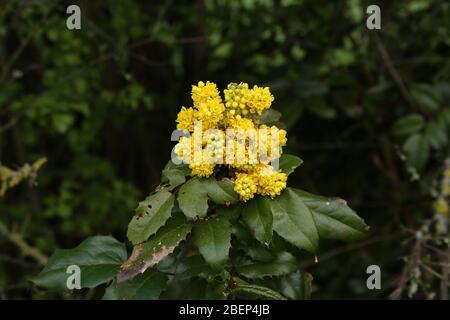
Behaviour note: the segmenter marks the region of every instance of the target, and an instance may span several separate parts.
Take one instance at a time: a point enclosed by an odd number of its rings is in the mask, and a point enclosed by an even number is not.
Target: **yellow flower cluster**
[[[216,85],[208,81],[207,83],[199,82],[197,86],[192,86],[192,93],[193,107],[189,108],[183,107],[182,108],[177,117],[178,129],[193,131],[195,121],[201,121],[203,129],[205,130],[216,127],[221,120],[223,119],[225,108]]]
[[[258,164],[255,169],[249,171],[244,173],[238,173],[235,182],[235,191],[240,194],[241,198],[245,201],[254,197],[255,194],[259,194],[265,196],[269,196],[272,198],[280,194],[281,191],[286,188],[286,184],[287,178],[286,174],[282,173],[281,170],[275,171],[272,166],[265,164]]]
[[[261,115],[264,110],[270,108],[274,98],[267,87],[262,88],[255,85],[253,89],[249,89],[248,84],[244,83],[238,84],[234,83],[230,83],[224,91],[225,101],[229,114],[233,115],[241,115],[245,116],[249,115]]]
[[[193,176],[208,177],[214,174],[216,168],[220,166],[227,168],[229,176],[235,181],[235,190],[244,202],[252,198],[257,194],[274,197],[280,193],[286,186],[287,176],[280,171],[275,171],[269,163],[279,158],[282,153],[282,147],[287,144],[286,131],[273,126],[260,125],[260,120],[262,112],[270,107],[274,99],[268,87],[255,86],[251,88],[245,83],[230,83],[224,91],[224,101],[220,95],[215,83],[200,81],[197,86],[192,86],[192,94],[193,107],[182,107],[177,117],[177,129],[189,131],[190,135],[180,138],[174,150],[179,159],[188,164]]]

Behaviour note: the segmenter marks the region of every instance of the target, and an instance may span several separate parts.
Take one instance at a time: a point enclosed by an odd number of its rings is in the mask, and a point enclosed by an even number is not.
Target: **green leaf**
[[[243,219],[253,233],[256,239],[267,246],[271,242],[272,236],[272,225],[273,219],[270,205],[270,201],[272,201],[265,197],[258,196],[246,203],[243,207],[242,215]]]
[[[48,263],[42,271],[35,277],[31,280],[37,285],[46,288],[67,290],[66,281],[71,274],[66,273],[68,267],[72,265],[77,265],[80,269],[80,284],[82,288],[93,288],[114,278],[120,265],[125,261],[127,256],[124,244],[119,242],[110,236],[95,236],[87,239],[81,243],[78,247],[71,249],[59,249],[50,257]]]
[[[427,141],[422,134],[416,134],[409,137],[405,142],[403,146],[403,151],[405,152],[406,162],[407,166],[415,169],[420,172],[425,166],[428,161],[429,155],[429,145]]]
[[[213,268],[218,269],[223,267],[228,259],[228,255],[231,244],[231,227],[227,218],[219,217],[197,222],[194,227],[194,240],[202,256]]]
[[[287,154],[282,154],[279,160],[279,167],[287,176],[293,172],[299,166],[303,163],[303,160],[299,157]]]
[[[450,128],[450,107],[446,107],[448,108],[443,108],[438,114],[437,116],[439,124],[443,127]]]
[[[426,126],[425,133],[425,137],[428,142],[433,148],[438,149],[439,149],[447,144],[448,140],[448,134],[445,127],[435,122],[431,122]]]
[[[176,216],[168,221],[166,225],[163,227],[145,243],[141,243],[133,248],[133,252],[129,259],[121,266],[119,274],[117,276],[118,282],[122,282],[139,274],[144,272],[146,269],[155,265],[161,261],[167,256],[174,251],[174,250],[182,240],[184,240],[191,230],[192,226],[191,224],[187,224],[183,216]]]
[[[239,195],[234,191],[234,184],[231,180],[227,179],[223,179],[218,181],[213,178],[211,178],[204,181],[206,191],[209,197],[214,203],[219,204],[234,203],[239,199]]]
[[[134,278],[125,282],[119,283],[115,281],[107,288],[103,299],[108,300],[151,300],[158,299],[160,295],[165,288],[168,280],[168,276],[162,273],[149,269],[142,274],[137,276]]]
[[[318,245],[318,234],[311,212],[305,205],[299,196],[292,189],[287,188],[277,197],[271,201],[271,206],[273,217],[273,230],[290,243],[300,248],[302,248],[310,252],[316,252]]]
[[[192,219],[206,216],[208,208],[208,195],[203,183],[200,179],[196,178],[192,178],[185,184],[181,187],[179,192],[178,199],[179,206],[180,208],[187,218]]]
[[[284,296],[290,299],[298,300],[307,298],[305,294],[306,286],[306,280],[304,275],[298,270],[297,271],[280,277],[272,278],[266,280],[271,288],[278,292]]]
[[[278,111],[274,109],[270,108],[263,111],[263,112],[261,115],[260,124],[264,124],[269,125],[277,122],[281,118],[282,114]]]
[[[197,255],[193,256],[187,257],[180,262],[177,268],[177,279],[188,279],[196,276],[207,279],[212,277],[216,275],[217,271],[213,270],[207,262],[203,259],[201,255]]]
[[[411,95],[414,101],[420,106],[427,110],[434,111],[438,110],[440,106],[441,101],[441,97],[439,93],[433,86],[426,84],[415,84],[411,89]]]
[[[368,227],[362,219],[346,204],[345,200],[338,198],[328,198],[311,194],[302,190],[292,189],[298,194],[305,205],[310,209],[320,237],[328,239],[334,239],[348,241],[364,238],[367,234]]]
[[[161,261],[162,251],[168,252],[173,250],[181,241],[185,239],[190,232],[192,228],[191,224],[186,223],[185,219],[180,217],[175,217],[153,237],[149,239],[149,240],[145,245],[142,257],[149,263],[149,259]],[[166,253],[164,257],[167,255]]]
[[[249,233],[248,228],[244,226],[244,224],[239,221],[239,222],[232,225],[232,232],[233,236],[237,238],[241,244],[245,244],[246,245],[250,243],[256,243],[255,238]]]
[[[423,117],[419,114],[412,114],[401,118],[395,122],[392,128],[392,133],[396,136],[407,136],[418,132],[424,127],[425,121]]]
[[[224,204],[231,204],[236,202],[239,198],[238,194],[234,191],[234,184],[228,179],[223,179],[218,181],[213,178],[205,179],[193,178],[180,188],[178,199],[180,208],[189,219],[193,219],[206,216],[208,208],[208,199],[211,199],[214,203],[223,205]]]
[[[136,210],[136,214],[132,219],[128,227],[127,237],[135,245],[146,241],[149,237],[157,232],[160,227],[164,225],[171,215],[175,197],[170,192],[162,190],[147,197],[144,201],[140,202]]]
[[[196,300],[218,300],[225,299],[228,294],[228,290],[227,281],[222,280],[220,281],[208,281],[204,279],[195,277],[188,279],[181,279],[174,277],[169,283],[161,298],[162,299],[179,300],[183,299]]]
[[[276,258],[276,259],[270,262],[257,262],[249,261],[237,266],[236,267],[238,273],[243,276],[250,279],[261,278],[268,276],[279,276],[288,274],[293,272],[299,268],[298,264],[294,256],[287,252],[281,252]]]
[[[233,45],[233,43],[229,42],[223,42],[219,44],[219,46],[214,49],[213,53],[214,57],[220,59],[224,59],[228,57],[232,49]]]
[[[242,250],[245,255],[249,257],[253,260],[261,262],[270,262],[274,260],[275,259],[275,255],[270,249],[264,246],[263,246],[259,243],[239,243],[234,247],[238,250]]]
[[[279,293],[269,288],[262,286],[249,284],[244,281],[240,279],[235,279],[236,283],[236,287],[234,289],[234,293],[238,295],[242,294],[242,293],[246,294],[250,294],[251,296],[255,296],[260,298],[274,300],[286,300],[286,298],[284,297]]]
[[[54,127],[57,132],[62,134],[67,132],[69,128],[73,125],[75,119],[73,115],[71,114],[67,114],[57,113],[52,115],[52,119]]]
[[[235,203],[237,204],[227,206],[227,205],[223,206],[219,206],[215,209],[217,214],[226,218],[232,223],[236,222],[239,218],[240,218],[243,207],[246,207],[241,203]]]
[[[162,172],[162,180],[163,182],[168,181],[170,184],[170,188],[172,189],[182,184],[186,181],[186,176],[189,175],[190,171],[189,166],[185,164],[175,164],[171,159],[166,165]]]

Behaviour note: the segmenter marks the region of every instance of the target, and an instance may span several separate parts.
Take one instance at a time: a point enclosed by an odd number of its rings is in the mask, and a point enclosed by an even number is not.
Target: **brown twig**
[[[416,108],[414,101],[412,100],[408,91],[401,76],[395,67],[393,63],[389,53],[380,37],[375,33],[373,35],[379,52],[384,63],[389,73],[399,88],[402,95],[407,102],[414,108]]]

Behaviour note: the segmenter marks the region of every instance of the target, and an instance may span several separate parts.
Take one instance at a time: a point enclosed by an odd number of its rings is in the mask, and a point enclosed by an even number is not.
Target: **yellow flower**
[[[232,116],[227,118],[227,126],[235,129],[248,130],[256,128],[252,120],[247,118],[242,117],[239,115],[235,116]]]
[[[216,84],[208,81],[205,83],[201,81],[199,83],[198,81],[198,86],[192,86],[192,91],[191,95],[194,105],[194,107],[199,107],[202,103],[206,103],[209,99],[215,100],[219,100],[217,101],[221,102],[221,98],[218,90]]]
[[[252,174],[242,173],[237,173],[235,183],[234,190],[239,194],[241,199],[245,202],[254,197],[255,192],[256,194],[257,188],[255,178]]]
[[[191,175],[195,176],[204,177],[208,177],[212,175],[215,167],[215,164],[205,163],[201,162],[203,163],[191,163],[189,166],[191,170]]]
[[[248,107],[246,103],[246,99],[245,97],[249,91],[247,83],[242,83],[238,84],[234,83],[230,83],[224,91],[225,103],[226,107],[230,110],[231,115],[241,115],[245,116],[248,115],[249,111]]]
[[[287,142],[287,136],[286,138],[287,132],[285,130],[281,129],[279,131],[279,140],[280,146],[285,146]]]
[[[181,111],[178,113],[176,122],[178,123],[177,128],[181,130],[187,130],[192,132],[194,128],[194,123],[196,119],[196,111],[192,108],[190,108],[182,107]]]
[[[265,125],[261,125],[259,128],[257,137],[258,139],[258,149],[260,162],[265,164],[276,159],[280,157],[282,153],[282,147],[287,143],[286,132],[285,130],[277,128],[276,126],[269,127]]]
[[[449,211],[449,206],[447,202],[444,198],[438,198],[434,203],[434,208],[437,213],[443,215],[448,215]]]
[[[251,90],[246,91],[244,98],[250,112],[255,113],[259,115],[266,109],[270,108],[274,98],[270,91],[268,87],[261,88],[255,85]]]
[[[224,115],[223,115],[225,108],[222,102],[218,99],[209,99],[197,105],[198,112],[197,115],[197,120],[201,122],[203,130],[207,130],[212,128],[216,128],[219,122],[223,119]]]
[[[179,140],[179,141],[175,147],[174,150],[175,153],[178,157],[181,160],[185,163],[190,163],[192,158],[194,147],[193,140],[192,136],[188,137],[187,137],[182,136]]]
[[[282,173],[281,170],[275,171],[272,166],[268,165],[260,165],[257,170],[258,186],[257,193],[264,196],[269,196],[272,198],[280,194],[281,191],[286,188],[286,184],[287,178],[286,174]]]
[[[218,130],[213,130],[215,131],[210,133],[205,134],[203,138],[204,140],[206,156],[207,160],[211,163],[212,162],[218,164],[222,164],[224,159],[225,147],[225,132]]]
[[[237,135],[235,139],[231,141],[227,141],[226,150],[226,155],[225,159],[227,164],[231,167],[240,171],[249,171],[254,169],[258,163],[257,154],[257,149],[256,145],[251,148],[250,144],[256,144],[256,139],[254,139],[252,143],[249,138],[245,136],[241,136]]]

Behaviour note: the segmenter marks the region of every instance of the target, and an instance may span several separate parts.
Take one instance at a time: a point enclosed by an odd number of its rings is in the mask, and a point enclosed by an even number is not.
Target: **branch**
[[[374,37],[378,50],[380,53],[383,61],[389,73],[399,88],[402,95],[407,102],[415,109],[415,103],[411,98],[402,78],[399,73],[396,69],[389,54],[384,44],[378,35],[375,32]]]
[[[28,256],[31,257],[36,260],[39,264],[43,266],[47,264],[48,258],[47,256],[42,253],[39,249],[30,245],[25,241],[20,233],[14,231],[10,231],[8,235],[8,239],[19,248],[21,252],[24,256]]]

